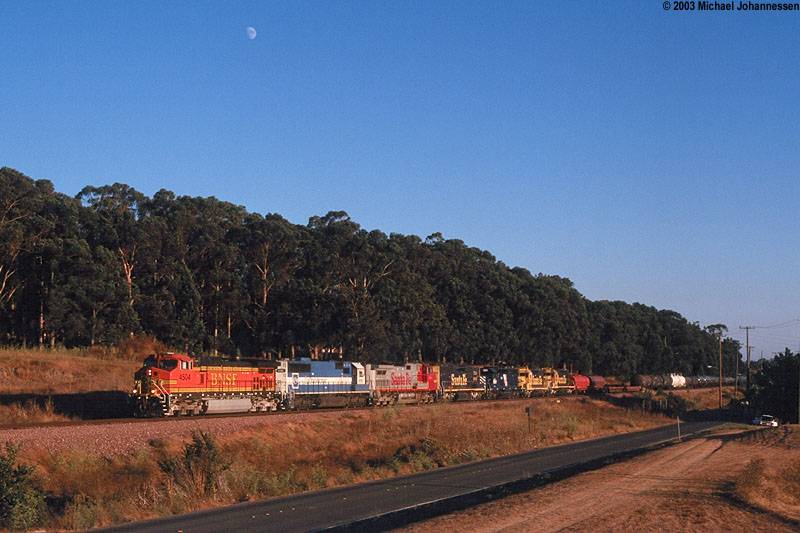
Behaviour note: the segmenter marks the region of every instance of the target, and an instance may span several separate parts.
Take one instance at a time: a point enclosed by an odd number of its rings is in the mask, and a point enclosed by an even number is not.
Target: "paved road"
[[[350,529],[374,530],[409,522],[409,516],[420,518],[446,510],[453,497],[462,507],[474,497],[473,504],[503,494],[489,487],[505,486],[518,491],[540,474],[588,462],[598,462],[608,456],[631,453],[635,450],[678,437],[676,424],[633,433],[616,435],[562,445],[384,480],[305,493],[147,521],[106,529],[105,531],[160,533],[164,532],[203,533],[266,531],[311,531],[331,528],[380,515],[384,515],[383,521],[362,522],[360,527]],[[680,429],[683,436],[707,430],[722,422],[703,421],[682,423]]]

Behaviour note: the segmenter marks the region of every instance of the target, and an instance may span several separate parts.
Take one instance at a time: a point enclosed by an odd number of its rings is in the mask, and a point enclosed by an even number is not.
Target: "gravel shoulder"
[[[274,415],[227,417],[207,417],[164,419],[123,423],[115,422],[57,426],[49,426],[0,430],[0,443],[8,442],[21,446],[23,451],[42,449],[54,452],[73,450],[81,450],[108,457],[131,453],[142,447],[161,441],[165,442],[174,441],[175,437],[184,438],[189,441],[193,432],[205,432],[217,437],[226,435],[249,428],[283,423],[287,420],[279,414]],[[317,419],[343,416],[346,412],[292,413],[292,422],[300,423],[312,417]]]

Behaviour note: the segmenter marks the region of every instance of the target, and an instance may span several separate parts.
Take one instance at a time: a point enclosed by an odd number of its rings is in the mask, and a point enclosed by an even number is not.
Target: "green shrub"
[[[72,516],[72,522],[74,529],[79,530],[89,529],[94,527],[97,517],[98,509],[98,505],[93,499],[81,495],[77,495],[69,507],[69,512]]]
[[[445,466],[447,463],[447,458],[449,454],[449,451],[446,445],[435,439],[426,437],[420,440],[420,451],[432,460],[438,466]]]
[[[185,446],[182,458],[168,458],[158,461],[161,470],[172,477],[177,485],[186,491],[195,495],[215,495],[223,471],[230,469],[230,463],[222,458],[222,454],[211,435],[204,432],[192,432],[192,442]]]
[[[311,479],[312,485],[317,488],[323,488],[327,487],[328,483],[328,473],[320,463],[316,463],[313,468]]]
[[[0,453],[0,525],[11,530],[23,530],[41,524],[45,513],[45,498],[43,492],[33,481],[31,477],[35,467],[18,463],[19,447],[6,442],[4,453]]]

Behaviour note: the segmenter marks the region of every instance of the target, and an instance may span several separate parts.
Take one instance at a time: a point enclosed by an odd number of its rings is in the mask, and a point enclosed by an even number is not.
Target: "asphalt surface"
[[[626,456],[638,450],[676,439],[678,435],[677,424],[634,433],[620,434],[572,443],[389,479],[304,493],[290,496],[145,521],[104,529],[108,531],[151,533],[161,532],[205,533],[264,531],[278,531],[283,532],[329,530],[373,531],[400,525],[485,501],[500,496],[535,486],[550,476],[563,477],[587,468],[576,465],[600,465],[604,458]],[[681,437],[687,437],[723,424],[715,420],[680,423]]]

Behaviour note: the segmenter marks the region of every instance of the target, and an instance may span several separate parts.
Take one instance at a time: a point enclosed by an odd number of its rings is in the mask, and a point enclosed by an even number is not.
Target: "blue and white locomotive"
[[[324,361],[302,358],[298,360],[280,360],[276,372],[276,387],[279,393],[284,399],[284,406],[288,409],[308,409],[322,407],[346,407],[367,406],[370,401],[370,391],[367,383],[364,365],[359,363],[344,361]]]

